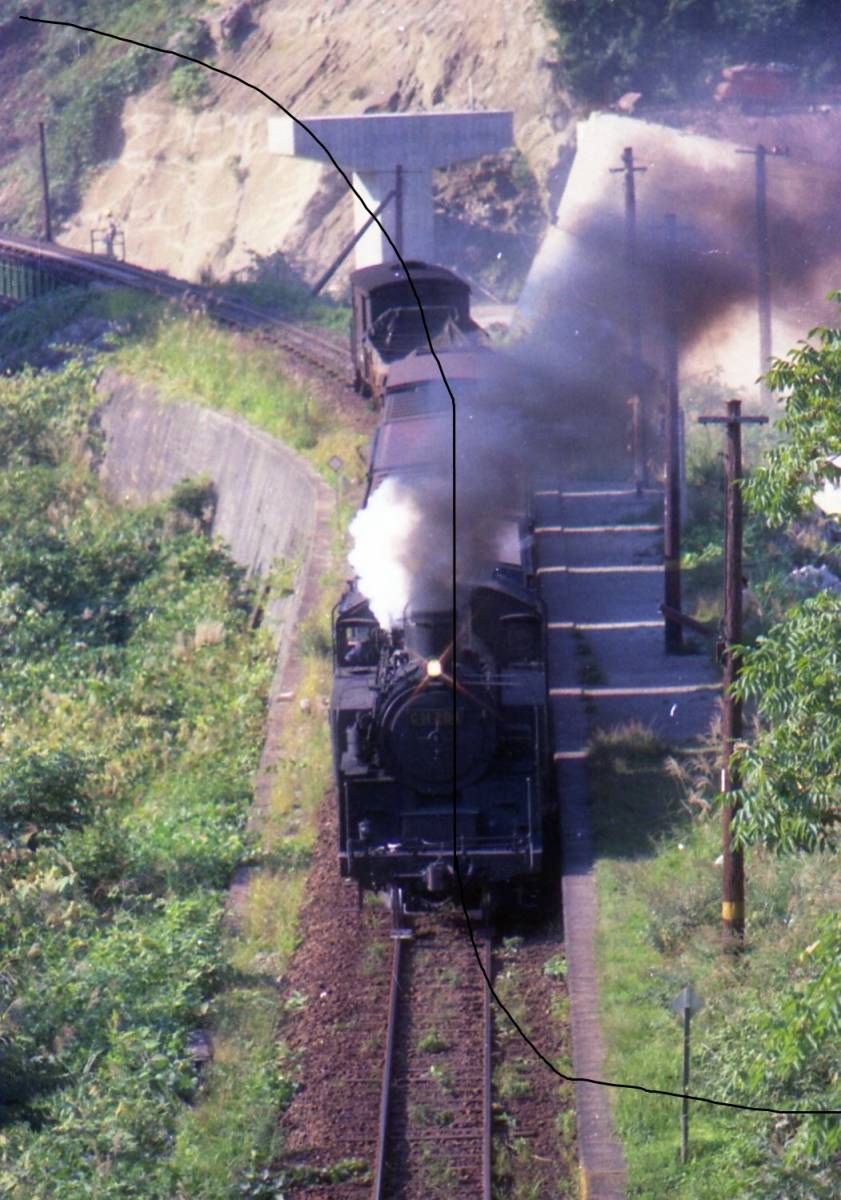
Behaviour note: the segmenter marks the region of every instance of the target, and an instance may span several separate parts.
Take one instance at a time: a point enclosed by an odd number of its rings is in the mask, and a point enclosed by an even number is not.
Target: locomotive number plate
[[[435,726],[453,726],[455,714],[455,724],[461,723],[462,714],[461,709],[456,709],[454,714],[453,708],[443,708],[441,709],[415,709],[410,711],[410,724],[414,726],[430,727]]]

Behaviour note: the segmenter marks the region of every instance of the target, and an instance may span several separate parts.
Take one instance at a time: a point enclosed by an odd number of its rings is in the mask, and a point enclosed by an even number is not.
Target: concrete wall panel
[[[329,502],[328,489],[311,468],[279,442],[235,416],[187,404],[163,402],[150,387],[106,369],[97,385],[104,398],[99,417],[106,441],[100,474],[110,492],[123,502],[140,503],[165,497],[180,480],[204,473],[213,481],[219,497],[212,532],[227,544],[234,559],[251,574],[267,574],[275,558],[302,564],[316,529],[318,514]],[[292,598],[276,602],[266,616],[278,631],[294,618]]]

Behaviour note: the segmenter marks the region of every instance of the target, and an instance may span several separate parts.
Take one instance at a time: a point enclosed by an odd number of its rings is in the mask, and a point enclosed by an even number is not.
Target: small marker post
[[[337,455],[333,455],[328,461],[328,465],[335,474],[336,486],[336,518],[337,528],[340,528],[340,514],[342,495],[342,478],[340,471],[344,461]]]
[[[691,985],[686,985],[671,1002],[672,1009],[683,1019],[683,1060],[682,1083],[683,1095],[681,1117],[681,1149],[680,1153],[681,1163],[686,1164],[688,1157],[689,1110],[688,1097],[690,1050],[690,1024],[693,1013],[700,1011],[704,1002],[695,992]]]

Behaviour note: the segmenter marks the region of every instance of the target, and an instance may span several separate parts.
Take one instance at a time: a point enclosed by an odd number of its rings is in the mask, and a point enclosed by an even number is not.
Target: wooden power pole
[[[770,248],[767,207],[767,178],[766,159],[768,155],[776,156],[789,154],[787,149],[774,146],[770,150],[760,143],[752,149],[738,149],[736,153],[753,155],[755,159],[755,213],[757,268],[757,293],[759,328],[760,399],[764,402],[770,398],[764,377],[770,365],[771,353],[772,331]]]
[[[48,242],[52,242],[52,234],[48,176],[46,152],[45,131],[44,123],[39,121],[39,141],[43,212],[44,226],[44,239]]]
[[[765,424],[769,418],[762,416],[742,417],[740,400],[730,400],[727,404],[727,416],[700,416],[699,424],[722,424],[726,426],[725,480],[724,670],[722,712],[722,766],[721,791],[726,798],[722,810],[723,833],[722,928],[723,947],[728,950],[740,950],[744,942],[745,912],[744,858],[742,849],[732,846],[732,821],[738,807],[734,794],[740,787],[738,774],[731,764],[732,752],[743,733],[742,702],[733,695],[733,687],[740,673],[740,660],[736,647],[742,643],[742,592],[743,584],[742,551],[743,533],[741,431],[742,424]]]
[[[665,220],[666,267],[663,294],[663,310],[665,349],[664,361],[666,401],[665,414],[664,557],[665,653],[681,653],[683,643],[681,623],[667,614],[681,611],[680,538],[681,521],[680,502],[680,457],[678,361],[678,314],[676,310],[676,299],[671,286],[674,274],[676,255],[676,218],[674,214],[667,214]]]
[[[637,493],[641,492],[645,482],[645,441],[644,436],[645,422],[643,413],[640,381],[642,377],[642,333],[638,268],[636,200],[635,175],[647,171],[646,167],[635,165],[633,147],[625,147],[622,154],[622,167],[610,168],[610,174],[624,174],[625,254],[626,311],[628,324],[629,352],[633,362],[635,395],[632,399],[632,447],[634,476]]]

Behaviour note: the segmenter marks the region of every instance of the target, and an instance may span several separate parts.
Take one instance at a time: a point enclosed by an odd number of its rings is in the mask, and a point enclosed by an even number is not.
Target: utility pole
[[[740,659],[736,648],[742,642],[742,595],[743,581],[742,558],[743,516],[741,487],[742,462],[741,451],[741,425],[746,424],[765,424],[769,418],[762,416],[742,417],[740,400],[729,400],[725,417],[699,416],[699,424],[724,424],[726,429],[725,468],[724,667],[722,711],[722,759],[721,790],[726,799],[722,809],[723,861],[722,897],[722,942],[724,950],[739,951],[744,943],[745,913],[744,862],[743,850],[732,846],[731,827],[738,805],[733,793],[738,791],[740,782],[737,771],[731,766],[731,757],[743,729],[741,701],[732,694],[740,672]]]
[[[622,154],[622,167],[610,168],[610,174],[624,174],[626,297],[625,306],[628,320],[629,350],[634,363],[634,384],[638,394],[640,389],[642,349],[641,316],[639,302],[635,174],[645,172],[648,168],[634,165],[633,147],[625,147]],[[644,423],[641,412],[641,397],[637,394],[636,405],[632,404],[632,445],[634,464],[634,476],[637,493],[641,492],[644,483],[645,471]]]
[[[665,353],[664,363],[666,398],[665,419],[664,555],[664,610],[677,612],[681,611],[680,540],[680,455],[678,371],[678,315],[672,286],[676,245],[676,214],[666,214],[665,222],[666,267],[663,292]],[[667,654],[681,652],[683,644],[681,623],[667,615],[665,621],[665,650]]]
[[[41,172],[44,230],[44,237],[47,242],[52,242],[52,235],[48,177],[46,154],[45,132],[44,123],[39,120],[40,168]]]
[[[767,178],[766,159],[769,154],[773,156],[787,155],[788,149],[774,146],[770,150],[760,143],[753,149],[737,149],[737,153],[755,156],[755,207],[757,274],[757,289],[759,328],[760,399],[764,404],[771,397],[763,377],[770,364],[772,327],[771,296],[770,247],[767,214]]]

